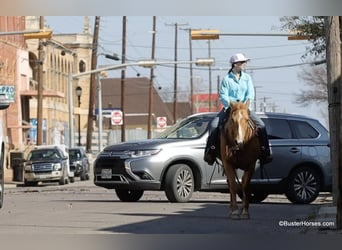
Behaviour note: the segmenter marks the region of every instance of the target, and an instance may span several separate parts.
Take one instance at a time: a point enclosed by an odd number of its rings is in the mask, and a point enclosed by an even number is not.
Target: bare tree
[[[326,54],[326,43],[324,19],[324,16],[287,16],[280,19],[283,24],[282,29],[292,31],[299,35],[309,35],[310,46],[307,46],[306,53],[302,55],[302,59],[312,58],[315,60],[325,60]],[[312,104],[328,103],[327,74],[326,64],[322,64],[309,67],[303,67],[302,71],[298,76],[305,84],[309,88],[299,90],[298,94],[295,95],[295,102],[300,105],[305,106]]]
[[[327,77],[326,64],[312,67],[307,67],[303,68],[303,71],[297,76],[310,88],[307,90],[300,90],[300,93],[296,94],[295,102],[303,106],[307,106],[311,104],[318,103],[323,103],[327,102],[328,98],[327,85]]]

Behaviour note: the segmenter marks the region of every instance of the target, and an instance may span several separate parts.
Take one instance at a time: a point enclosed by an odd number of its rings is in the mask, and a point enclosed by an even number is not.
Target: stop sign
[[[123,116],[122,111],[118,110],[114,111],[112,111],[111,114],[111,121],[112,125],[122,125],[123,123]]]
[[[167,118],[165,117],[157,117],[157,128],[165,128],[167,124]]]

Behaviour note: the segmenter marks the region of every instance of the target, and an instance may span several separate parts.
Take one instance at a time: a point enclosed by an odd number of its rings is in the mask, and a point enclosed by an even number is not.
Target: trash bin
[[[11,166],[13,170],[13,181],[15,181],[22,182],[23,180],[23,163],[22,165],[23,153],[21,152],[10,152]]]
[[[13,169],[13,181],[15,181],[22,182],[23,180],[23,166],[20,160],[16,159],[14,159],[14,161],[12,165]]]

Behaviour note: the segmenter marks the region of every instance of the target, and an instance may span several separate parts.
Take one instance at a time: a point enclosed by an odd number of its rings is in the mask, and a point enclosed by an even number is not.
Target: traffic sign
[[[122,111],[118,110],[114,110],[116,111],[112,111],[111,114],[111,124],[114,125],[122,125],[123,123],[123,115]]]
[[[165,117],[157,117],[157,128],[165,128],[167,125],[167,118]]]

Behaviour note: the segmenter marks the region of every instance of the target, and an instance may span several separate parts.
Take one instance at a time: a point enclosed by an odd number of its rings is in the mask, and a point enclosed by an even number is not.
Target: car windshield
[[[211,116],[197,116],[193,117],[187,118],[179,122],[168,128],[159,135],[158,138],[167,138],[186,139],[190,139],[197,138],[203,135],[207,130],[207,129],[209,122],[214,118]]]
[[[51,149],[53,150],[39,150],[31,151],[31,152],[28,157],[28,160],[34,161],[38,160],[57,159],[63,158],[62,157],[58,150]]]
[[[81,154],[79,150],[69,150],[69,158],[72,159],[79,159],[81,158]]]

